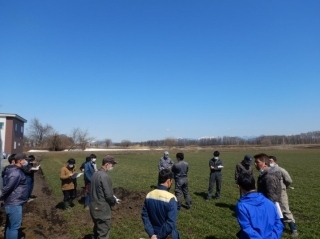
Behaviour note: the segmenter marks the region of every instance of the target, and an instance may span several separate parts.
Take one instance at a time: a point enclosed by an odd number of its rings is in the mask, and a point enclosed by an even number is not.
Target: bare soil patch
[[[23,219],[20,234],[23,237],[30,239],[50,239],[54,238],[65,239],[69,239],[73,237],[70,233],[70,225],[74,228],[79,228],[79,239],[91,238],[90,234],[86,236],[86,233],[81,231],[81,228],[85,225],[93,226],[89,211],[83,210],[70,210],[69,212],[73,214],[73,221],[67,221],[63,214],[63,212],[59,207],[61,198],[57,199],[53,194],[40,170],[35,175],[35,183],[33,193],[37,198],[30,202],[25,204],[23,208]],[[122,200],[121,204],[114,206],[112,214],[112,224],[122,223],[120,222],[126,218],[136,218],[140,221],[141,210],[146,193],[142,192],[131,192],[123,188],[115,188],[114,190],[116,196]],[[3,206],[0,210],[0,239],[4,239],[4,232],[6,216]],[[74,203],[82,203],[81,196],[81,187],[78,188],[78,197]]]

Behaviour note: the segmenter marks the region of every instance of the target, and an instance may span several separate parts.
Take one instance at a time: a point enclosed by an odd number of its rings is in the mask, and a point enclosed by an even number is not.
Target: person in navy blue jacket
[[[239,200],[236,206],[236,214],[238,222],[241,228],[241,229],[237,234],[238,239],[281,239],[284,227],[281,221],[274,203],[268,199],[261,193],[256,192],[255,187],[255,181],[254,176],[248,173],[244,173],[238,176],[237,182],[243,193],[243,196]]]
[[[177,205],[177,198],[173,194],[168,191],[172,184],[173,173],[168,169],[164,169],[159,172],[158,179],[158,188],[148,193],[145,199],[142,211],[142,219],[144,224],[144,228],[150,238],[151,239],[166,239],[171,233],[172,239],[180,239],[179,233],[176,227],[177,214],[178,212]]]
[[[91,180],[92,176],[95,171],[95,163],[91,157],[89,156],[90,157],[90,161],[87,161],[84,166],[84,173],[85,183],[85,187],[87,194],[86,192],[85,203],[85,209],[88,210],[89,210],[90,200],[90,190]]]
[[[18,231],[21,225],[22,219],[22,206],[27,202],[28,198],[28,188],[27,184],[26,177],[21,167],[28,165],[26,154],[16,154],[14,159],[15,165],[7,169],[5,173],[6,181],[5,185],[2,190],[2,194],[0,196],[0,201],[4,200],[4,204],[7,217],[6,228],[6,239],[18,238]]]

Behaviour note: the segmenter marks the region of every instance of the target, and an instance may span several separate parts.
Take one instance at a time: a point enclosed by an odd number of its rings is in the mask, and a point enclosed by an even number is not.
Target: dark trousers
[[[183,195],[186,202],[187,208],[190,208],[191,206],[191,199],[190,195],[188,191],[188,182],[187,178],[180,178],[175,180],[175,194],[178,200],[178,210],[181,208],[182,196]]]
[[[72,190],[63,190],[63,197],[64,195],[63,201],[65,202],[69,202],[70,204],[75,197],[74,196],[74,189],[70,189]]]
[[[109,219],[104,219],[104,220],[91,217],[94,223],[93,231],[94,235],[94,239],[108,239],[110,235],[111,224],[111,220]]]
[[[28,189],[28,198],[31,198],[32,193],[34,186],[34,177],[32,177],[26,176],[26,178]]]
[[[214,183],[216,186],[216,190],[215,197],[218,198],[220,197],[221,187],[222,180],[222,176],[221,172],[215,172],[210,174],[209,185],[207,199],[211,199],[214,189]]]

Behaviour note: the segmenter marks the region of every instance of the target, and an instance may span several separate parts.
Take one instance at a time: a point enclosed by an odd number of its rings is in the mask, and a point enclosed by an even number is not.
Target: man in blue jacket
[[[242,173],[244,174],[239,175],[237,182],[239,186],[243,192],[243,196],[239,200],[236,206],[236,214],[241,230],[237,234],[238,239],[281,239],[282,232],[284,227],[280,219],[276,209],[275,204],[260,193],[256,192],[255,187],[255,180],[253,175],[246,173]]]
[[[93,161],[93,158],[89,156],[90,157],[90,161],[87,161],[84,166],[84,173],[85,183],[85,187],[87,194],[86,192],[85,203],[85,209],[88,210],[89,210],[90,198],[90,190],[91,180],[92,176],[95,171],[95,161]]]
[[[172,234],[172,239],[180,239],[179,233],[176,228],[177,212],[177,199],[172,193],[168,192],[172,184],[173,173],[168,169],[164,169],[159,172],[158,179],[158,188],[148,193],[144,202],[142,213],[142,218],[144,225],[145,230],[147,233],[150,239],[166,239],[168,235]]]
[[[27,160],[27,156],[24,154],[16,154],[14,160],[15,164],[11,167],[6,170],[5,175],[6,179],[6,183],[4,187],[0,196],[0,200],[3,200],[7,217],[6,234],[6,239],[14,239],[18,238],[18,231],[21,225],[22,219],[22,208],[23,204],[27,202],[28,198],[28,188],[26,178],[24,173],[22,167],[28,164]]]

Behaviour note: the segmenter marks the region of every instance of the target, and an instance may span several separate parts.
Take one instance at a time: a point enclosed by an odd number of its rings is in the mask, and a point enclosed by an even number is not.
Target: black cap
[[[251,155],[245,155],[244,158],[244,160],[248,161],[252,161],[252,159]]]

